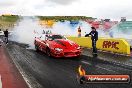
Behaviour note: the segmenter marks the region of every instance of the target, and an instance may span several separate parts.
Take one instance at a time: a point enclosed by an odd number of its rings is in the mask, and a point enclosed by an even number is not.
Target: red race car
[[[69,40],[65,37],[61,35],[55,34],[44,34],[40,37],[36,37],[35,40],[34,45],[35,43],[35,48],[37,51],[41,51],[46,53],[48,56],[59,57],[79,57],[81,54],[81,49],[79,45],[74,42]]]

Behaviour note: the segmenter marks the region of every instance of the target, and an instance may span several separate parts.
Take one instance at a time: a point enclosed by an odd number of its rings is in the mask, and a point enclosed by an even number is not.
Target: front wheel
[[[49,48],[46,49],[46,53],[50,58],[51,56],[51,52]]]
[[[36,44],[35,46],[35,49],[38,53],[39,49],[39,48]]]

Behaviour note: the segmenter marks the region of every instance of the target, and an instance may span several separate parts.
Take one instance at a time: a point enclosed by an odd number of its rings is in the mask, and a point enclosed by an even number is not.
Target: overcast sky
[[[71,16],[88,16],[100,18],[106,18],[119,19],[121,17],[127,17],[128,19],[132,19],[132,0],[0,0],[0,14],[7,13],[17,14],[20,15],[35,15],[52,16]]]

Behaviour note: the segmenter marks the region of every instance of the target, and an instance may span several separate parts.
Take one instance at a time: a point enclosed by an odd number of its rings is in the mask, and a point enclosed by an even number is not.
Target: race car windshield
[[[67,39],[63,36],[59,35],[53,35],[49,37],[53,39],[53,40],[56,39]]]

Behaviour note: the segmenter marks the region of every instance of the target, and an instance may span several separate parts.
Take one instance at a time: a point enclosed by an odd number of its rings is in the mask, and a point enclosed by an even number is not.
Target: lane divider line
[[[92,65],[92,64],[85,61],[80,61],[85,64]]]

